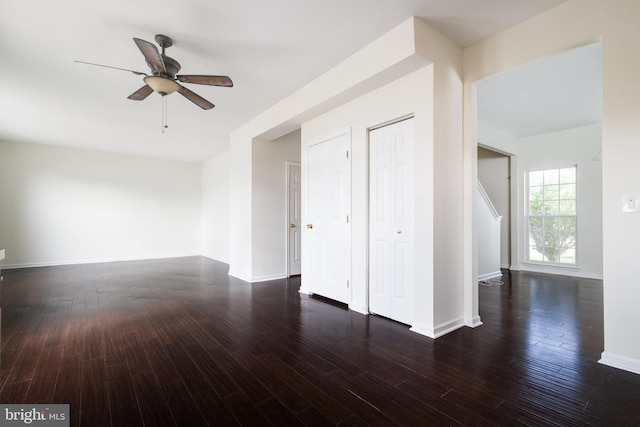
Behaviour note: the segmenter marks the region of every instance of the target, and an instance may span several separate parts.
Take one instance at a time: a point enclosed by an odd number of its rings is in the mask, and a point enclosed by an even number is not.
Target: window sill
[[[528,265],[545,267],[560,268],[574,270],[580,270],[580,267],[576,265],[563,264],[557,263],[540,262],[532,261],[525,261],[521,264]]]

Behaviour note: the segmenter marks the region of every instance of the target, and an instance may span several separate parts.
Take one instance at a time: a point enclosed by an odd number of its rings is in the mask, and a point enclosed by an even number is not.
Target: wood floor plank
[[[52,402],[58,376],[61,356],[63,347],[58,347],[44,348],[41,353],[28,391],[24,401],[37,404],[46,404]]]
[[[203,415],[197,405],[190,392],[182,382],[178,382],[165,385],[161,387],[164,396],[168,405],[174,421],[177,426],[191,426],[196,427],[209,425],[208,421]]]
[[[113,426],[122,426],[126,425],[132,427],[144,425],[140,412],[129,368],[126,363],[114,365],[106,366],[106,376],[108,387],[108,392],[110,407],[111,422]]]
[[[22,345],[19,355],[13,366],[6,383],[9,384],[16,382],[21,382],[27,380],[31,380],[35,374],[37,364],[46,340],[46,336],[38,335],[33,336],[27,336],[24,340],[24,345]]]
[[[52,403],[57,404],[70,404],[70,415],[71,425],[78,425],[80,420],[81,393],[82,387],[82,374],[83,370],[81,353],[74,353],[69,355],[65,355],[61,358]]]
[[[231,410],[217,394],[213,390],[210,390],[195,394],[192,396],[198,407],[204,419],[208,421],[210,426],[227,426],[232,427],[241,425],[233,414]]]
[[[99,426],[111,426],[108,391],[108,383],[106,377],[106,370],[104,358],[95,357],[89,360],[84,360],[82,364],[81,396],[80,401],[80,425]]]
[[[2,365],[0,369],[0,403],[48,402],[70,404],[71,426],[168,425],[340,425],[344,426],[453,425],[563,426],[568,425],[640,425],[640,376],[597,363],[603,350],[602,281],[504,270],[503,286],[478,287],[482,327],[458,329],[435,340],[413,333],[407,326],[376,316],[366,316],[350,311],[346,305],[298,293],[301,277],[249,284],[229,276],[227,265],[201,257],[5,270],[0,296],[2,307]]]
[[[167,403],[161,388],[152,372],[147,371],[136,373],[132,373],[131,377],[141,416],[145,426],[149,425],[161,427],[166,426],[177,426],[170,409]]]

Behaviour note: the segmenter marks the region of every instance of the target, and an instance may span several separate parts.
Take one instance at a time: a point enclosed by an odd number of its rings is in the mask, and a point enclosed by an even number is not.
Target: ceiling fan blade
[[[203,109],[207,110],[213,108],[214,104],[211,103],[205,99],[186,88],[181,86],[178,92],[182,94],[186,98]]]
[[[234,86],[232,80],[227,76],[196,75],[177,75],[176,79],[182,82],[187,83],[199,84],[217,86],[230,87]]]
[[[145,85],[139,89],[128,97],[128,99],[135,100],[143,100],[147,97],[152,93],[153,93],[153,89],[149,86]]]
[[[146,73],[141,72],[122,68],[105,65],[75,60],[77,61],[74,62],[84,64],[97,66],[101,67],[114,69],[118,70],[131,72],[137,75],[145,75],[146,77]]]
[[[133,39],[136,44],[149,64],[153,71],[160,71],[165,72],[166,68],[163,60],[156,46],[153,44],[144,40],[140,39],[134,37]]]

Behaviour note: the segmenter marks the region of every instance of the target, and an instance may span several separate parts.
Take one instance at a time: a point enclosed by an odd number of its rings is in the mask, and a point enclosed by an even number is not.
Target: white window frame
[[[524,244],[525,263],[556,267],[573,268],[578,268],[578,178],[578,168],[576,164],[568,165],[554,167],[548,167],[525,170],[525,234]],[[575,215],[548,215],[548,217],[571,217],[575,218],[574,257],[574,263],[565,263],[531,259],[531,254],[530,233],[531,229],[530,200],[530,172],[536,172],[556,170],[568,169],[572,167],[575,171]],[[535,215],[538,217],[547,217],[547,215]]]

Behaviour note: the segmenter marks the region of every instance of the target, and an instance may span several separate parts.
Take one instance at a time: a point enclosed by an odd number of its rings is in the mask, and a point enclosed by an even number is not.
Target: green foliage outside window
[[[555,169],[529,172],[529,260],[553,263],[568,264],[576,265],[576,167]]]

